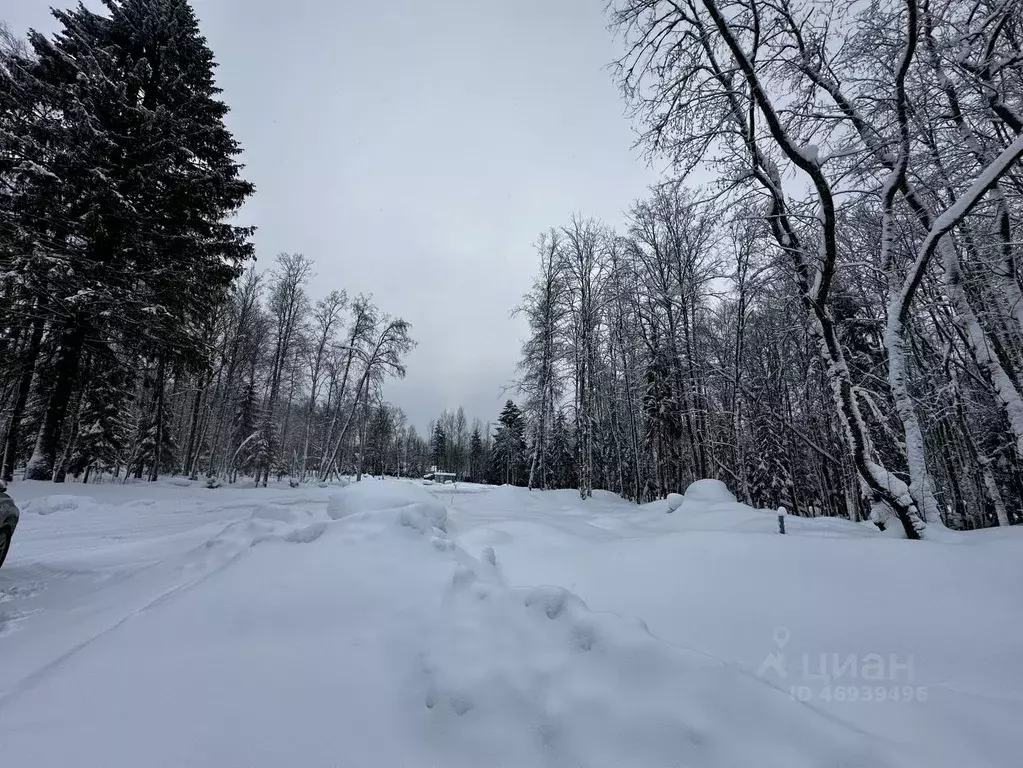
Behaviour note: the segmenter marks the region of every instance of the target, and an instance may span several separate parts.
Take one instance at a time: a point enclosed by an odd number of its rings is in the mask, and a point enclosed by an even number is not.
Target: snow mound
[[[396,513],[399,524],[424,532],[434,528],[445,529],[447,521],[446,506],[420,485],[390,481],[379,481],[372,483],[361,482],[346,487],[340,492],[331,496],[328,502],[327,512],[331,519],[338,520],[352,516],[388,512]]]
[[[256,508],[251,515],[251,519],[256,520],[266,520],[292,524],[308,521],[309,514],[293,507],[287,506],[280,504],[263,504]]]
[[[71,495],[58,494],[40,497],[24,501],[19,505],[21,512],[28,514],[35,514],[43,516],[59,513],[72,512],[95,507],[96,503],[91,499],[86,497]]]
[[[246,549],[266,542],[281,541],[292,543],[311,543],[319,539],[327,529],[327,522],[315,518],[323,518],[322,511],[317,515],[315,511],[290,502],[262,503],[254,508],[248,518],[234,521],[202,545],[204,549],[220,551],[230,558],[236,557]]]
[[[723,482],[713,479],[702,479],[694,482],[687,489],[684,496],[685,506],[698,505],[723,504],[733,504],[737,502],[736,498]]]
[[[526,595],[524,601],[525,606],[540,611],[550,619],[558,618],[568,610],[570,614],[578,614],[586,609],[585,603],[575,595],[561,587],[549,586],[532,588]]]
[[[258,518],[242,520],[230,524],[203,544],[203,550],[227,553],[227,557],[235,557],[245,549],[267,541],[271,541],[278,538],[280,527],[276,521]]]
[[[683,495],[676,493],[670,493],[664,499],[660,499],[641,505],[644,512],[666,513],[671,513],[676,511],[682,504],[685,499]]]
[[[284,540],[291,543],[311,543],[319,539],[327,529],[327,524],[324,522],[318,522],[307,526],[293,530],[283,536]]]

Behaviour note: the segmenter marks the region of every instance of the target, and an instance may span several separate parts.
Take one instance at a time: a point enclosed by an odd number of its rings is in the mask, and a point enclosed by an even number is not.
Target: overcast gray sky
[[[530,284],[535,262],[531,244],[544,228],[564,224],[575,211],[612,221],[656,179],[632,145],[635,136],[605,65],[617,54],[603,15],[602,0],[192,0],[219,63],[218,81],[232,110],[228,123],[244,147],[247,176],[258,186],[243,219],[259,227],[255,240],[261,269],[280,251],[302,252],[316,262],[315,298],[334,288],[373,294],[381,309],[411,321],[419,346],[409,359],[407,380],[386,385],[385,397],[404,408],[419,429],[443,409],[463,405],[468,415],[494,421],[502,405],[501,387],[512,380],[525,325],[508,316]],[[54,28],[47,7],[72,5],[71,0],[0,0],[0,15],[17,30]]]

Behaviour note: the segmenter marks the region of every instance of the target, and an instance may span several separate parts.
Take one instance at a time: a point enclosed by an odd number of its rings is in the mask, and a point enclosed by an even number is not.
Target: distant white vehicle
[[[456,482],[457,478],[456,474],[451,472],[437,471],[432,471],[423,476],[424,484],[428,483],[449,484]]]

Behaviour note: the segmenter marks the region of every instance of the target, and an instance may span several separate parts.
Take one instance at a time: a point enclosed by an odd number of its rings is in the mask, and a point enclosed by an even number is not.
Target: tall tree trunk
[[[85,338],[85,328],[80,324],[76,324],[63,332],[59,351],[52,375],[52,382],[40,429],[36,441],[35,448],[26,468],[25,478],[31,480],[51,480],[62,483],[65,478],[54,476],[53,472],[69,403],[75,384],[79,368],[81,353]]]
[[[6,482],[13,480],[13,474],[17,458],[22,420],[30,393],[36,365],[38,359],[45,326],[45,319],[42,311],[46,300],[41,298],[36,305],[36,312],[32,321],[32,330],[27,348],[22,355],[20,363],[21,369],[5,441],[2,468],[0,472],[0,478]]]
[[[155,399],[155,422],[154,451],[152,464],[148,480],[155,483],[159,476],[163,447],[165,426],[164,422],[165,364],[164,356],[161,354],[158,361],[155,384],[156,388]]]
[[[81,377],[83,381],[83,386],[79,386],[73,394],[70,412],[72,414],[70,427],[66,430],[67,438],[54,469],[54,478],[62,478],[66,476],[78,440],[82,405],[83,406],[84,384],[88,381],[90,364],[88,355],[86,355],[85,371]]]
[[[200,418],[201,405],[203,393],[205,388],[203,379],[200,379],[193,400],[189,422],[189,430],[183,468],[184,473],[191,478],[192,475],[193,457]]]
[[[288,396],[285,408],[285,416],[280,438],[279,442],[282,450],[287,450],[287,440],[289,432],[295,391],[297,385],[294,367],[291,372],[291,377]],[[294,473],[294,460],[292,459],[291,468]]]

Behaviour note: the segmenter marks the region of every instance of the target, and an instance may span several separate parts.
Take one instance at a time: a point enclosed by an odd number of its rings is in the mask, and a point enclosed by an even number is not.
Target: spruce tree
[[[493,461],[496,472],[496,481],[502,484],[523,485],[525,481],[526,453],[525,432],[525,423],[520,410],[513,401],[508,400],[499,418],[499,424],[496,431],[494,441]]]
[[[480,482],[482,479],[482,470],[484,466],[484,447],[482,437],[478,428],[474,427],[470,437],[469,454],[469,479],[473,482]]]
[[[431,441],[431,458],[434,465],[438,470],[442,470],[446,468],[444,465],[447,453],[447,435],[439,422],[435,425]]]
[[[167,427],[169,421],[166,405],[154,403],[152,412],[144,422],[144,426],[140,442],[138,465],[135,476],[141,476],[143,468],[149,468],[149,480],[155,480],[161,472],[168,472],[174,467],[177,453],[177,448]]]
[[[553,488],[575,488],[578,484],[573,448],[573,439],[565,413],[559,410],[555,416],[550,441],[550,449],[549,470],[551,474]]]
[[[112,361],[94,365],[82,404],[79,434],[69,468],[75,477],[84,472],[87,483],[92,470],[107,471],[115,468],[125,443],[125,429],[119,405],[128,386],[129,376]]]
[[[646,417],[646,445],[654,460],[655,484],[654,495],[660,498],[671,492],[678,492],[682,490],[680,446],[684,444],[682,427],[679,415],[678,399],[671,382],[669,373],[670,369],[666,353],[658,347],[647,367],[645,389],[643,395],[643,407]]]

